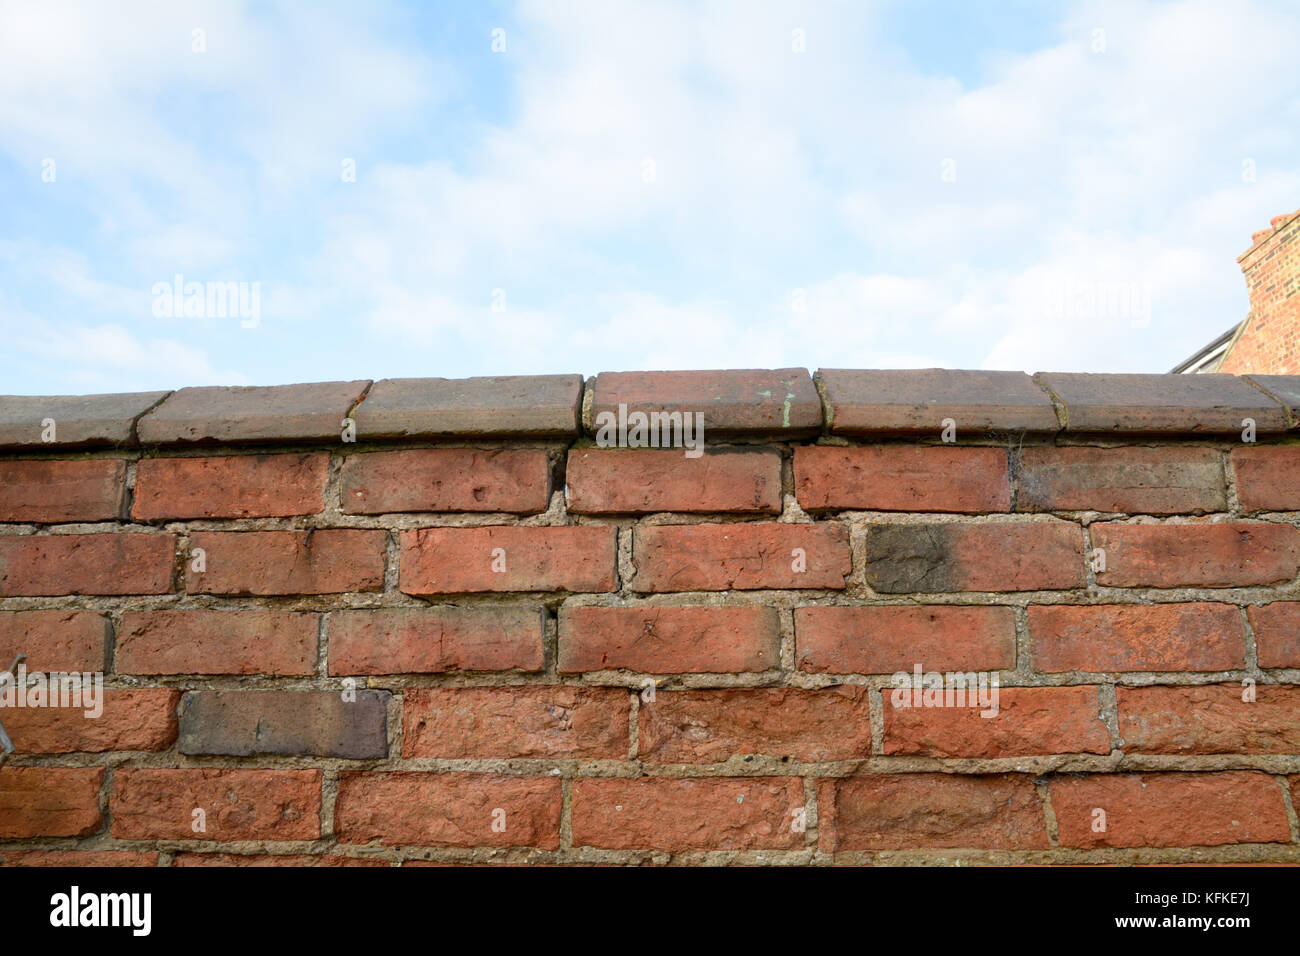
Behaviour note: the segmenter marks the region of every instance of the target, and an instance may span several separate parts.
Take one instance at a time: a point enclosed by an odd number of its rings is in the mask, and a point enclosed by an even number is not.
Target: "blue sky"
[[[561,2],[302,4],[219,2],[0,2],[0,394],[75,393],[365,378],[725,367],[932,367],[1162,372],[1245,316],[1248,297],[1235,259],[1273,216],[1300,208],[1300,7],[1290,2],[763,2]],[[154,288],[180,274],[187,283],[258,283],[258,318],[156,315]]]

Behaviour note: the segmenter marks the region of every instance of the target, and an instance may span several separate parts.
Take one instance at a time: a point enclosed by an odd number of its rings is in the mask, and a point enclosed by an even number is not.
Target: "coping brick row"
[[[1238,434],[1249,418],[1260,436],[1300,429],[1300,376],[1040,373],[958,370],[819,370],[815,379],[803,368],[770,370],[604,372],[585,384],[581,375],[502,376],[459,379],[415,378],[249,387],[199,387],[168,391],[82,396],[0,396],[0,448],[123,447],[209,443],[271,443],[339,441],[345,417],[355,422],[355,440],[513,438],[571,438],[595,434],[601,422],[639,412],[698,412],[704,415],[706,434],[738,437],[803,438],[824,433],[849,436],[938,435],[949,418],[962,438],[1019,433],[1177,436]],[[49,419],[54,421],[55,442],[47,441]]]

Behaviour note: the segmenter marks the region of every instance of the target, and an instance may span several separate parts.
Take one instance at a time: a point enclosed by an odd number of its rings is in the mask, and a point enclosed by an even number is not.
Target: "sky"
[[[65,394],[379,378],[727,368],[941,368],[1163,373],[1245,317],[1249,302],[1236,258],[1272,217],[1300,209],[1300,3],[1278,2],[727,0],[344,3],[0,1],[0,394]],[[221,309],[218,291],[242,294],[242,308]]]

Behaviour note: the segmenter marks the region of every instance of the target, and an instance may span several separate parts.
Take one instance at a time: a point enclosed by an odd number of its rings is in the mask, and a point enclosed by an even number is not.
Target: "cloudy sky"
[[[1162,372],[1243,318],[1249,305],[1236,258],[1271,217],[1300,208],[1300,6],[1293,2],[894,2],[741,0],[452,3],[0,2],[0,393],[67,393],[365,378],[725,367],[941,367]],[[186,284],[248,283],[249,316],[163,315],[176,275]]]

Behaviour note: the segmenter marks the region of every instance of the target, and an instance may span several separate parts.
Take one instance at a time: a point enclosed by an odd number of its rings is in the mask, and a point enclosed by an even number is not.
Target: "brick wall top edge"
[[[315,441],[339,439],[342,428],[342,420],[371,384],[369,380],[268,386],[219,386],[183,388],[173,393],[140,420],[137,428],[139,441],[142,445],[209,442]]]
[[[168,391],[86,395],[80,396],[0,396],[0,447],[25,449],[47,447],[52,443],[65,447],[130,445],[135,443],[134,425],[142,415],[169,395]]]
[[[909,370],[872,370],[822,369],[817,373],[828,402],[832,434],[875,434],[939,433],[945,419],[951,419],[960,434],[1002,431],[1027,432],[1056,432],[1060,426],[1050,395],[1023,372],[931,369]]]
[[[1277,433],[1286,431],[1290,423],[1284,406],[1246,379],[1226,374],[1128,374],[1040,373],[1034,378],[1052,392],[1065,408],[1065,431],[1073,433],[1131,434],[1239,434],[1246,419],[1254,420],[1257,433]]]
[[[708,432],[780,439],[815,436],[823,426],[823,400],[830,432],[839,435],[935,435],[951,417],[960,436],[1010,432],[1186,437],[1237,434],[1248,417],[1262,436],[1300,429],[1300,376],[1041,373],[963,370],[818,370],[821,395],[806,369],[602,373],[594,379],[585,425],[591,434],[596,416],[605,411],[700,411]],[[415,438],[577,437],[583,405],[583,378],[573,375],[368,380],[276,386],[183,388],[177,391],[77,396],[0,396],[0,447],[16,451],[204,443],[337,442],[344,418],[352,413],[358,441]],[[42,438],[49,419],[54,421],[54,442]]]
[[[358,439],[466,437],[568,437],[577,435],[583,391],[583,377],[577,374],[477,377],[461,379],[435,378],[382,379],[373,386],[355,413]]]
[[[706,430],[724,434],[798,436],[819,433],[823,422],[822,403],[808,370],[801,368],[776,369],[625,372],[602,372],[595,378],[588,429],[595,430],[603,413],[617,416],[622,405],[628,413],[657,411],[702,413]]]

